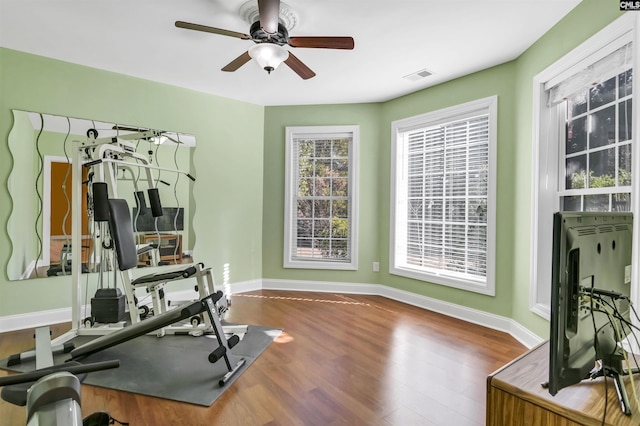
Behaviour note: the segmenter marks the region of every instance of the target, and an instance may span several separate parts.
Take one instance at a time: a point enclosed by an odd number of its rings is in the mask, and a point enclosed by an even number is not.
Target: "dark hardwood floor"
[[[526,348],[509,335],[377,296],[278,291],[258,291],[233,296],[228,321],[280,327],[285,330],[210,408],[82,385],[82,415],[105,410],[119,420],[129,422],[131,426],[162,425],[443,425],[450,426],[483,425],[485,421],[486,378],[492,372],[524,352]],[[0,334],[0,358],[33,348],[33,329]],[[25,409],[0,401],[0,425],[25,425]],[[52,327],[56,337],[71,328],[65,324]]]

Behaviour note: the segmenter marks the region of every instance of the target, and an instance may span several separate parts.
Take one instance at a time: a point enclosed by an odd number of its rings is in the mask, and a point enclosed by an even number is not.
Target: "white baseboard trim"
[[[24,329],[27,328],[32,328],[59,323],[70,322],[72,317],[72,312],[70,306],[69,308],[65,308],[43,311],[22,314],[0,317],[0,333]]]
[[[269,290],[303,291],[333,293],[377,295],[486,327],[508,333],[525,346],[531,348],[543,342],[543,339],[512,319],[451,303],[379,284],[369,284],[334,282],[290,280],[270,279],[257,279],[218,286],[227,294],[233,294],[242,293],[264,289]],[[58,323],[71,321],[71,308],[56,309],[10,316],[0,317],[0,333]],[[166,293],[167,300],[193,300],[196,294],[192,289]]]
[[[289,280],[262,279],[262,289],[269,290],[307,291],[314,292],[323,292],[353,294],[379,295],[379,285],[375,284],[362,284],[356,283],[334,282],[312,281]]]
[[[263,279],[255,279],[253,280],[233,283],[227,284],[221,284],[223,291],[227,294],[233,294],[259,290],[263,288]]]
[[[542,343],[546,339],[543,339],[523,326],[519,323],[511,319],[511,327],[509,333],[517,340],[525,346],[530,349]]]

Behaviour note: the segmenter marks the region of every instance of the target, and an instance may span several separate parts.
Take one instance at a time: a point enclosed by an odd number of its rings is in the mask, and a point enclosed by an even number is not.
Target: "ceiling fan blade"
[[[232,61],[222,69],[222,71],[231,72],[235,71],[240,68],[240,67],[246,63],[251,60],[251,58],[248,52],[245,52]]]
[[[350,50],[354,48],[354,39],[351,37],[334,37],[312,36],[304,36],[300,37],[290,37],[289,43],[292,47],[313,48],[343,49]]]
[[[176,21],[175,24],[176,27],[181,28],[199,31],[228,36],[247,40],[252,39],[250,35],[233,31],[221,29],[213,27],[181,21]]]
[[[278,30],[279,17],[280,5],[280,0],[258,0],[258,5],[260,21],[261,26],[264,31],[270,34],[275,34]]]
[[[288,66],[295,72],[303,79],[308,79],[314,77],[316,74],[294,55],[289,51],[289,57],[283,62]]]

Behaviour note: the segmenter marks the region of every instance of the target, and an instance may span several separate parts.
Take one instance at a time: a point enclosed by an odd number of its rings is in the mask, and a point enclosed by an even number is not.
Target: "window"
[[[284,268],[333,269],[357,269],[357,182],[358,170],[357,166],[359,130],[358,126],[324,126],[320,127],[287,127],[286,132],[285,234],[284,255]]]
[[[487,294],[494,295],[495,171],[496,119],[497,97],[491,97],[392,123],[393,153],[392,165],[391,230],[391,273],[430,282]]]
[[[632,173],[637,159],[632,158],[632,143],[633,53],[635,49],[632,44],[635,17],[626,14],[542,72],[534,78],[533,195],[530,309],[546,319],[550,318],[552,225],[553,212],[560,211],[631,211],[633,190]]]
[[[562,116],[559,132],[559,147],[561,151],[561,178],[558,184],[560,210],[569,211],[630,211],[631,187],[631,125],[632,69],[628,68],[618,73],[613,70],[614,75],[595,85],[584,86],[555,107]],[[625,53],[631,49],[629,44],[613,54]]]

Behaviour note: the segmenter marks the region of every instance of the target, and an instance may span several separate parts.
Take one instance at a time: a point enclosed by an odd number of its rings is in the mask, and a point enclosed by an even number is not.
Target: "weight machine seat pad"
[[[1,395],[3,400],[17,406],[26,406],[28,391],[35,382],[35,379],[34,381],[7,386],[2,388]],[[53,373],[57,371],[65,371],[69,366],[82,365],[76,361],[70,361],[63,364],[55,365],[44,369]],[[78,379],[83,382],[87,374],[77,374]]]
[[[177,279],[183,279],[188,278],[194,275],[197,271],[196,267],[191,266],[186,268],[174,270],[166,272],[144,275],[132,281],[131,283],[133,286],[157,283],[169,281]]]
[[[114,244],[118,261],[118,266],[121,271],[125,271],[136,267],[138,262],[138,256],[132,222],[127,201],[123,199],[109,199],[108,201],[110,214],[109,223],[111,234]]]

